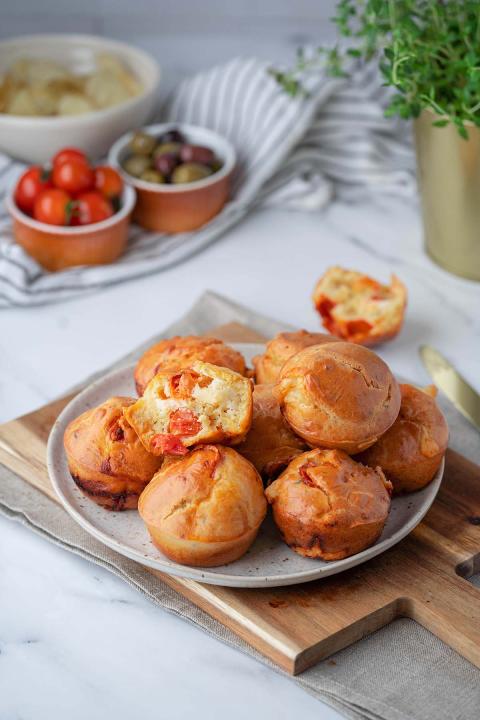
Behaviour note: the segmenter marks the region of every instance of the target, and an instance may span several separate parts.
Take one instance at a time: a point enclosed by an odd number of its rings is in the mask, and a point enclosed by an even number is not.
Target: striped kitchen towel
[[[13,241],[8,213],[0,207],[0,307],[36,305],[64,300],[115,283],[166,269],[205,248],[253,208],[268,205],[301,210],[320,209],[335,196],[345,199],[358,199],[370,192],[403,194],[409,198],[415,194],[414,159],[407,124],[385,118],[383,114],[389,91],[383,87],[374,67],[356,67],[348,79],[326,77],[319,73],[306,78],[308,95],[292,98],[283,92],[268,72],[268,65],[255,59],[237,59],[182,81],[160,113],[163,120],[196,124],[211,128],[226,136],[235,146],[238,156],[231,200],[217,217],[195,232],[172,235],[147,232],[136,226],[131,227],[128,249],[119,261],[109,266],[79,267],[56,273],[47,273]],[[0,198],[4,196],[25,166],[0,155]]]

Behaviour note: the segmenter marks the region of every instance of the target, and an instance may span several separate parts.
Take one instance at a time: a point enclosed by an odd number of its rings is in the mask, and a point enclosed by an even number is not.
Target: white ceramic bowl
[[[153,112],[160,78],[160,67],[151,56],[129,45],[100,37],[71,34],[21,36],[0,42],[0,76],[4,74],[14,60],[26,57],[52,59],[63,63],[73,71],[84,73],[94,70],[96,54],[106,52],[117,56],[137,77],[144,89],[140,95],[110,108],[76,116],[52,117],[29,117],[0,114],[0,150],[28,163],[45,163],[62,147],[73,146],[80,148],[95,160],[104,155],[115,140],[130,129],[140,126],[147,121]]]

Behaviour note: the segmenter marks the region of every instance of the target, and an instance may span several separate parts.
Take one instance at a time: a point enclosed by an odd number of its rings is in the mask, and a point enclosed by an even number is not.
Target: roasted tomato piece
[[[322,318],[323,324],[328,331],[333,334],[338,334],[338,330],[336,326],[336,323],[331,313],[336,304],[328,298],[323,295],[317,304],[316,307]]]
[[[187,370],[183,372],[175,375],[170,380],[171,392],[174,397],[185,399],[191,397],[195,386],[204,387],[208,386],[213,381],[209,377],[200,375],[192,370]]]
[[[315,466],[314,463],[308,462],[299,468],[300,475],[304,484],[311,487],[317,487],[317,485],[313,479],[310,476],[308,472],[309,469]]]
[[[171,377],[170,383],[171,389],[173,397],[184,399],[190,397],[195,386],[199,376],[198,374],[188,370]]]
[[[159,454],[184,455],[188,453],[188,448],[185,447],[179,437],[171,434],[157,434],[152,439],[151,443],[153,451]]]
[[[112,441],[123,441],[125,438],[125,434],[123,428],[118,424],[118,420],[109,428],[109,436]]]
[[[201,429],[201,424],[193,411],[187,408],[179,408],[170,415],[169,430],[172,434],[183,436],[195,436]]]
[[[317,303],[317,309],[323,318],[329,318],[331,315],[331,310],[335,307],[335,303],[328,298],[323,296],[321,300]]]
[[[347,335],[348,339],[355,340],[356,336],[361,336],[362,338],[369,333],[372,328],[372,324],[367,321],[362,319],[348,321],[346,325]]]

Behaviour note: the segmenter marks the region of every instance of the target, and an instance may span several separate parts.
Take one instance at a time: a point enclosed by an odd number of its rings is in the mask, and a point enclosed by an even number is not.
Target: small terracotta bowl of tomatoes
[[[136,192],[124,183],[118,172],[109,166],[92,166],[82,152],[74,148],[67,148],[57,153],[48,167],[33,166],[23,173],[7,197],[6,204],[12,218],[14,238],[41,266],[50,271],[57,271],[74,266],[108,264],[117,259],[123,252],[127,244],[129,220],[135,204]]]
[[[229,198],[231,180],[236,162],[236,151],[228,140],[212,130],[198,126],[181,123],[166,123],[148,126],[122,136],[112,147],[108,155],[110,164],[119,170],[124,180],[136,189],[137,201],[132,220],[149,230],[171,233],[177,233],[195,230],[208,222],[219,213]]]

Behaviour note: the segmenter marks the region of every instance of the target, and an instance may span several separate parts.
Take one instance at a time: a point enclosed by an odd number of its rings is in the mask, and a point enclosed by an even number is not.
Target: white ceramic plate
[[[112,512],[101,508],[82,494],[70,476],[63,447],[63,434],[68,423],[83,412],[101,403],[113,395],[135,395],[133,367],[115,371],[95,382],[79,394],[67,405],[54,424],[49,438],[47,454],[48,468],[53,485],[67,511],[87,532],[121,554],[139,562],[168,574],[197,580],[201,582],[234,587],[267,587],[293,585],[335,574],[364,562],[383,552],[401,540],[420,522],[433,502],[440,486],[443,472],[443,463],[433,481],[421,491],[393,499],[390,514],[382,535],[375,545],[351,557],[335,562],[325,562],[301,557],[288,548],[281,540],[269,513],[252,548],[239,560],[226,566],[205,569],[188,567],[170,561],[155,548],[139,515],[136,511]],[[263,351],[263,346],[251,344],[234,344],[250,363],[252,356]]]

